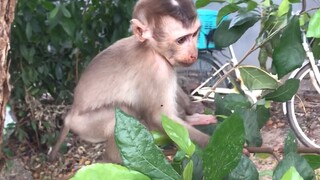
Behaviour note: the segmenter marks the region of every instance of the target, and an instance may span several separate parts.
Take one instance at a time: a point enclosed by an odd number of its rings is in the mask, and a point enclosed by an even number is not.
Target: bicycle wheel
[[[179,82],[185,90],[189,93],[193,91],[196,88],[202,83],[210,77],[221,68],[221,63],[218,62],[211,54],[205,53],[200,53],[198,57],[198,60],[191,66],[187,68],[182,68],[178,70],[178,76]],[[206,87],[210,87],[211,86],[220,78],[224,75],[224,71],[222,70],[205,85]],[[220,83],[219,87],[227,87],[228,82],[229,81],[225,80],[221,83]]]
[[[287,112],[287,116],[289,120],[289,123],[291,127],[300,141],[306,146],[311,147],[320,148],[320,96],[312,84],[310,76],[311,68],[311,64],[307,64],[301,68],[293,78],[300,80],[300,84],[299,89],[295,96],[293,96],[291,100],[286,103]]]

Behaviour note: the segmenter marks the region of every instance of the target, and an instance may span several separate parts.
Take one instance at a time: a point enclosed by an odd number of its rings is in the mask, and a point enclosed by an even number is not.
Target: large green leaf
[[[313,170],[320,168],[320,155],[303,155],[303,156],[311,167],[313,168],[311,169],[315,169]]]
[[[291,152],[286,155],[285,156],[283,160],[279,162],[274,171],[273,178],[273,179],[278,180],[276,179],[281,179],[284,175],[292,166],[296,168],[296,169],[300,175],[305,180],[312,180],[314,177],[314,172],[313,170],[305,159],[298,154],[296,153]]]
[[[250,17],[246,22],[241,25],[230,28],[231,20],[226,20],[221,22],[219,26],[217,28],[214,34],[213,38],[213,42],[214,42],[216,46],[221,48],[226,47],[234,43],[251,27],[259,20],[255,15],[254,17]]]
[[[124,165],[129,168],[140,172],[148,176],[152,179],[181,179],[180,175],[176,172],[168,162],[163,154],[159,148],[154,144],[152,136],[148,130],[141,124],[137,120],[121,111],[120,109],[116,109],[115,139],[120,152]]]
[[[222,3],[226,1],[227,0],[197,0],[196,3],[195,2],[197,8],[200,8],[205,6],[212,2],[217,2]]]
[[[271,115],[270,116],[270,112],[269,109],[264,106],[266,105],[257,105],[256,109],[257,113],[259,116],[257,118],[258,125],[259,129],[261,129],[269,119]]]
[[[238,165],[228,176],[228,180],[255,180],[259,179],[259,174],[255,166],[255,165],[247,156],[243,155],[242,154],[241,160]]]
[[[277,89],[275,91],[268,94],[263,97],[267,100],[270,100],[278,102],[285,102],[291,99],[296,93],[299,87],[300,81],[296,79],[289,79],[284,83],[286,84],[282,85]]]
[[[297,144],[297,140],[295,135],[292,130],[290,130],[286,138],[285,142],[284,151],[284,155],[286,155],[292,152],[295,153],[297,153],[297,148],[298,148]]]
[[[204,151],[203,156],[204,175],[206,180],[215,180],[224,178],[228,174],[237,166],[241,158],[243,149],[245,132],[243,122],[239,114],[234,113],[227,119],[218,126],[215,132]]]
[[[245,132],[245,138],[248,145],[248,146],[252,146],[259,147],[262,145],[262,140],[260,132],[260,130],[258,122],[258,115],[256,111],[252,109],[248,109],[240,108],[235,111],[240,115],[244,122]]]
[[[302,45],[301,35],[299,23],[299,18],[298,16],[294,16],[289,23],[287,27],[284,31],[280,39],[280,43],[275,47],[272,57],[273,57],[273,61],[272,62],[275,68],[278,75],[279,79],[297,68],[301,67],[301,66],[304,61],[306,55]]]
[[[98,164],[94,164],[82,167],[81,169],[76,172],[75,176],[70,179],[73,180],[92,180],[97,179],[95,180],[120,179],[141,180],[150,180],[150,178],[136,171],[127,169],[128,168],[115,164],[104,164],[96,163]]]
[[[273,78],[270,74],[263,70],[257,67],[251,66],[240,66],[239,69],[244,83],[249,90],[254,90],[271,89],[275,89],[278,87],[278,83],[276,79]]]
[[[232,20],[229,26],[229,29],[234,27],[243,25],[244,24],[253,20],[258,20],[259,18],[259,16],[258,12],[255,11],[243,12],[242,11],[240,12],[233,18],[232,19]]]
[[[311,37],[320,38],[320,10],[319,8],[315,14],[314,13],[310,20],[307,32],[307,37]]]
[[[296,170],[294,166],[291,166],[287,172],[282,176],[281,180],[303,180],[303,179],[300,175],[298,171]]]
[[[167,134],[178,146],[181,150],[185,152],[188,156],[192,156],[195,150],[195,145],[194,145],[189,137],[189,135],[188,131],[185,127],[178,123],[170,119],[166,116],[162,116],[161,121],[162,121],[162,125],[164,129]]]
[[[316,38],[318,39],[315,39],[315,41],[312,46],[312,51],[314,55],[314,56],[316,59],[320,59],[320,38]]]

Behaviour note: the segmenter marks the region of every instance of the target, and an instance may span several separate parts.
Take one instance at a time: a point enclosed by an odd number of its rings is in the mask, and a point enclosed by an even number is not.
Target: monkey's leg
[[[186,116],[186,122],[187,120],[188,124],[193,125],[201,125],[216,124],[217,122],[217,121],[216,117],[212,115],[208,115],[195,113],[196,114]]]

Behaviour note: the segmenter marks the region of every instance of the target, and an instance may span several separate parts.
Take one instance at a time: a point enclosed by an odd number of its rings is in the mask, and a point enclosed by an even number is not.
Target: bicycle
[[[320,117],[318,117],[318,113],[316,107],[320,105],[320,86],[319,88],[320,80],[320,75],[319,71],[320,65],[320,60],[316,60],[312,52],[304,31],[302,31],[302,36],[303,46],[307,56],[307,58],[301,67],[292,72],[289,78],[294,78],[300,80],[300,86],[298,91],[295,96],[293,96],[291,100],[283,104],[283,108],[284,112],[287,116],[291,127],[300,141],[306,146],[309,147],[320,148]],[[307,87],[311,89],[305,88]]]
[[[190,96],[196,101],[213,102],[215,93],[224,94],[238,93],[237,89],[233,86],[230,78],[226,78],[219,82],[222,77],[224,76],[227,71],[239,65],[239,62],[236,56],[232,45],[224,49],[220,49],[215,47],[215,46],[209,39],[216,28],[216,22],[215,22],[218,12],[218,11],[206,9],[198,9],[198,15],[202,25],[200,31],[198,42],[198,61],[193,65],[186,70],[178,71],[180,73],[187,73],[182,77],[186,77],[195,79],[197,86],[191,88]],[[257,96],[254,92],[250,92],[242,83],[241,86],[241,90],[250,97],[248,98],[254,102],[258,101],[257,100]],[[240,79],[240,71],[236,68],[233,73],[228,75],[234,78],[231,79]],[[214,85],[214,92],[211,90]]]
[[[300,79],[300,84],[299,89],[295,96],[294,95],[290,101],[283,103],[283,110],[287,117],[290,126],[302,144],[308,147],[320,148],[320,117],[317,116],[317,109],[314,108],[318,106],[320,111],[320,74],[319,70],[320,66],[320,60],[316,60],[310,48],[310,44],[306,37],[305,33],[302,29],[302,44],[306,53],[307,57],[302,66],[291,73],[289,78]],[[227,47],[231,55],[226,63],[222,63],[219,58],[216,57],[216,52],[221,50],[215,49],[214,45],[209,43],[206,37],[215,26],[211,24],[213,22],[208,22],[208,19],[214,19],[217,12],[210,10],[201,10],[199,14],[200,21],[204,24],[200,34],[198,47],[199,51],[199,63],[207,63],[207,69],[199,69],[202,71],[206,72],[204,77],[201,79],[203,83],[202,83],[189,94],[196,100],[201,101],[214,101],[214,93],[225,94],[238,93],[236,89],[233,89],[229,79],[225,79],[219,85],[219,79],[224,76],[224,75],[228,69],[233,68],[238,65],[238,61],[234,53],[232,46]],[[259,94],[250,91],[243,85],[239,88],[246,94],[253,103],[255,103]],[[235,67],[233,75],[235,79],[241,79],[239,70]],[[306,85],[310,85],[310,89],[304,89]],[[209,16],[204,18],[201,16]]]

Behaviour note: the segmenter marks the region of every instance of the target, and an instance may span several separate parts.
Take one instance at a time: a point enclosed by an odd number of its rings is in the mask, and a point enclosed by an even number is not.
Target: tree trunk
[[[4,128],[5,113],[6,105],[8,101],[10,93],[9,78],[9,74],[8,70],[9,64],[7,59],[8,51],[10,47],[10,37],[9,39],[10,34],[11,24],[14,18],[14,13],[16,4],[16,0],[0,0],[0,148],[2,144],[3,127]],[[0,149],[0,160],[2,155]]]

